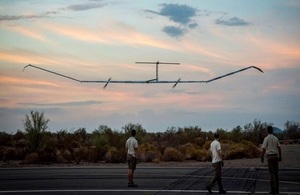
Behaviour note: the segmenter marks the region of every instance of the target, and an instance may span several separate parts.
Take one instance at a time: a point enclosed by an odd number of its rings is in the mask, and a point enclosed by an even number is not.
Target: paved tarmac
[[[174,167],[169,168],[163,167],[138,167],[135,174],[135,181],[138,185],[137,189],[127,187],[127,169],[125,165],[124,167],[69,167],[57,168],[53,167],[21,168],[4,168],[0,169],[0,194],[61,194],[120,194],[125,195],[138,194],[149,195],[194,194],[208,194],[204,187],[213,175],[213,168],[181,167],[178,168]],[[222,174],[223,180],[223,185],[229,194],[268,194],[270,190],[269,185],[269,177],[267,168],[223,168]],[[282,169],[279,170],[280,184],[280,190],[281,194],[300,194],[300,169]],[[213,189],[213,193],[218,193],[217,184]]]

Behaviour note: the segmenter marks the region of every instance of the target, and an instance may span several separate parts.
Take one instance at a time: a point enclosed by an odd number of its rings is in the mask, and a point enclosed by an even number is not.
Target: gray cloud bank
[[[215,21],[215,24],[219,25],[234,26],[247,26],[251,24],[249,23],[244,20],[237,17],[233,17],[229,19],[222,19],[220,18]]]
[[[178,38],[183,36],[190,31],[190,30],[195,29],[199,26],[198,24],[193,18],[197,16],[201,16],[205,17],[209,16],[213,13],[212,12],[207,10],[197,10],[199,9],[183,4],[185,5],[175,4],[162,4],[160,10],[158,11],[148,10],[144,10],[147,12],[158,15],[166,17],[171,21],[175,23],[175,25],[168,25],[163,27],[162,31],[166,33],[168,35],[172,37]],[[233,17],[228,19],[220,18],[216,19],[215,22],[216,25],[231,26],[246,26],[250,25],[250,23],[238,17]],[[225,15],[224,13],[220,12],[219,14]]]
[[[62,8],[58,8],[57,11],[49,11],[37,14],[25,15],[0,15],[0,22],[3,21],[23,20],[33,19],[46,18],[50,18],[57,14],[61,13],[63,11],[83,11],[100,8],[106,6],[106,4],[102,3],[83,3],[81,4],[76,4],[70,5],[66,7]]]
[[[90,100],[90,101],[74,102],[70,102],[54,103],[20,103],[21,105],[32,106],[44,107],[53,106],[63,106],[61,107],[68,106],[82,106],[95,105],[104,103],[101,101],[96,101]]]
[[[196,28],[199,25],[191,19],[196,16],[197,12],[197,9],[189,6],[188,5],[170,4],[163,4],[162,3],[161,8],[157,13],[157,11],[149,10],[144,10],[147,12],[158,15],[166,17],[171,21],[177,24],[176,26],[174,25],[170,25],[163,27],[162,31],[172,37],[177,37],[177,38],[182,36],[188,32],[188,30]]]

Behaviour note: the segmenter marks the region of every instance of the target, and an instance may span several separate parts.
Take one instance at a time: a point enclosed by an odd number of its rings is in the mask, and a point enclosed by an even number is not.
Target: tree
[[[252,125],[251,123],[250,123],[244,126],[244,132],[245,140],[251,141],[257,145],[261,144],[262,143],[264,138],[267,134],[266,130],[267,128],[267,126],[271,126],[274,124],[270,123],[263,122],[265,123],[263,123],[259,120],[255,119]]]
[[[130,136],[131,134],[131,130],[134,130],[132,129],[136,130],[136,139],[140,141],[147,133],[145,129],[143,128],[141,124],[137,123],[138,124],[129,123],[123,127],[122,128],[124,131],[125,135]]]
[[[231,132],[231,137],[230,135],[231,139],[229,139],[235,142],[240,142],[242,139],[242,127],[240,126],[238,126],[234,128],[233,129]]]
[[[45,113],[40,113],[37,111],[31,111],[30,115],[26,115],[26,118],[24,122],[24,127],[26,134],[26,136],[28,140],[32,151],[36,151],[39,147],[44,133],[47,129],[48,127],[47,125],[49,121],[49,119],[45,119],[44,114]]]
[[[290,139],[300,139],[300,123],[298,122],[292,121],[288,121],[284,124],[287,136]]]

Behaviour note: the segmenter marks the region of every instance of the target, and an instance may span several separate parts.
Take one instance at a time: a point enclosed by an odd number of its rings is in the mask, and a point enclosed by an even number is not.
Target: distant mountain
[[[278,134],[284,133],[284,131],[277,127],[273,127],[273,133]]]

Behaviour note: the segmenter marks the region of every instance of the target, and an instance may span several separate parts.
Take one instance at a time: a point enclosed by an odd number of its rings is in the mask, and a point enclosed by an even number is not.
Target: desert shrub
[[[229,145],[234,144],[234,142],[230,140],[222,140],[220,141],[222,145],[226,144]]]
[[[73,153],[75,160],[75,161],[78,165],[82,159],[82,152],[80,148],[73,148],[72,151],[73,149]]]
[[[24,133],[22,131],[18,130],[13,136],[14,141],[15,140],[26,139],[26,137]]]
[[[26,156],[25,161],[24,163],[29,164],[34,164],[39,163],[39,157],[38,153],[34,152],[35,153],[30,153]]]
[[[156,162],[156,163],[161,161],[161,155],[159,151],[147,151],[146,153],[145,151],[145,156],[143,157],[141,157],[143,162]]]
[[[55,162],[56,160],[56,149],[58,141],[56,137],[52,136],[49,134],[45,134],[42,138],[41,143],[40,141],[40,146],[38,150],[39,158],[40,162],[45,163]]]
[[[98,162],[98,161],[103,159],[108,149],[108,144],[109,140],[107,136],[105,135],[94,134],[92,138],[92,144],[93,146],[91,147],[90,160],[94,162]]]
[[[82,147],[73,148],[73,152],[75,160],[77,164],[81,161],[88,160],[90,156],[90,151],[89,147],[85,146],[80,146]]]
[[[89,146],[83,146],[79,149],[81,149],[81,156],[82,154],[81,159],[84,160],[88,160],[90,156],[90,151],[91,151]]]
[[[179,151],[183,154],[185,159],[188,160],[196,160],[197,156],[197,154],[196,154],[198,149],[200,149],[200,147],[196,145],[191,143],[188,143],[179,147]]]
[[[11,146],[12,140],[12,136],[8,134],[5,132],[0,132],[0,146]]]
[[[5,147],[3,153],[3,159],[4,161],[9,160],[19,160],[18,154],[16,149],[13,147]]]
[[[25,148],[29,146],[29,144],[28,140],[27,140],[23,138],[20,139],[15,141],[15,147],[20,148]]]
[[[237,143],[232,142],[234,141],[228,140],[223,140],[219,141],[221,142],[221,147],[223,155],[224,158],[224,154],[227,150],[228,152],[232,146],[236,144]]]
[[[93,146],[90,148],[90,152],[89,161],[95,162],[95,163],[101,160],[102,159],[102,155],[101,154],[95,146]]]
[[[163,159],[165,161],[183,161],[184,159],[184,157],[182,153],[176,149],[172,147],[168,147],[164,150]]]
[[[124,150],[118,150],[117,148],[113,147],[111,147],[111,149],[110,147],[106,153],[104,158],[105,162],[110,163],[124,163],[126,160],[126,152],[125,154]]]
[[[225,154],[225,159],[234,159],[251,158],[255,158],[259,156],[260,155],[260,151],[258,147],[256,145],[249,141],[244,141],[244,139],[241,143],[233,144],[229,147]]]
[[[61,163],[70,163],[72,161],[73,157],[71,152],[67,149],[62,149],[64,150],[56,150],[55,155],[56,153],[56,162]]]
[[[19,160],[24,160],[26,156],[30,151],[29,150],[29,144],[28,140],[24,139],[25,138],[21,138],[21,139],[14,141],[14,145],[17,152],[17,155]]]
[[[19,160],[24,160],[26,156],[30,151],[28,147],[16,147],[15,150],[16,148],[17,155]]]
[[[195,160],[203,162],[207,161],[211,161],[211,154],[210,150],[201,149],[197,149],[195,153]]]
[[[205,150],[209,150],[210,148],[211,142],[213,141],[205,141],[205,143],[204,143],[202,148]]]
[[[139,148],[141,157],[141,161],[146,162],[160,162],[161,158],[161,154],[157,148],[152,144],[147,143],[145,144],[141,144]]]
[[[45,164],[53,163],[56,162],[56,157],[55,153],[50,152],[46,152],[40,151],[38,152],[39,158],[40,163]]]
[[[3,160],[4,152],[4,147],[2,146],[0,146],[0,160]]]

